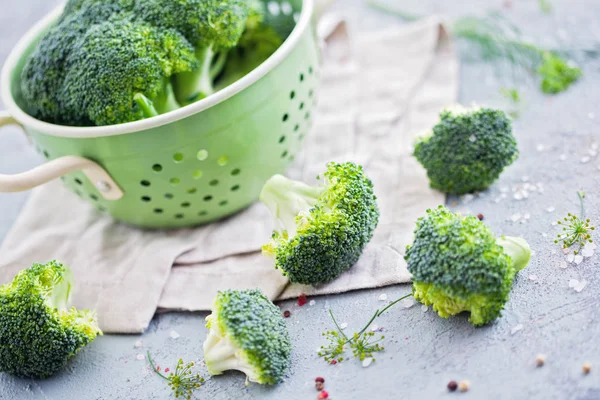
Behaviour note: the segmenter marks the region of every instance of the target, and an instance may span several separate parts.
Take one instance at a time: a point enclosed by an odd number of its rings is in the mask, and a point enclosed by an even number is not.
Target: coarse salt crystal
[[[373,332],[375,332],[379,330],[379,326],[375,324],[373,324],[370,329]]]
[[[555,207],[549,207],[545,210],[550,213],[555,211]]]
[[[513,335],[518,332],[522,330],[525,327],[521,324],[518,324],[511,328],[511,335]]]
[[[522,217],[523,216],[519,213],[515,213],[517,214],[513,214],[510,218],[510,219],[512,222],[516,222],[520,220]]]
[[[567,255],[567,261],[570,263],[574,262],[575,258],[575,255],[572,253],[571,253]]]
[[[372,363],[373,362],[373,358],[371,357],[363,360],[362,365],[365,368],[369,367]]]
[[[421,304],[421,310],[423,313],[427,312],[429,308],[428,306],[423,304],[422,306]]]
[[[594,119],[595,118],[595,114],[593,112],[589,112],[588,114],[588,118],[590,119]]]
[[[568,268],[568,263],[564,261],[561,261],[558,266],[559,268],[564,269]]]
[[[521,192],[518,192],[514,194],[513,197],[516,200],[522,200],[523,198],[523,196]]]
[[[143,346],[143,342],[140,340],[139,340],[135,342],[134,347],[135,348],[142,348]]]
[[[570,252],[570,248],[563,248],[562,250],[564,254],[569,254]]]
[[[548,236],[547,233],[543,232],[545,233],[542,233],[542,237],[547,237]]]
[[[573,288],[575,291],[579,293],[580,292],[586,287],[587,283],[588,282],[584,280],[582,281],[577,283]]]
[[[342,329],[342,330],[346,328],[347,328],[348,324],[349,323],[343,322],[345,323],[340,324],[340,329]]]
[[[137,354],[136,356],[136,360],[141,361],[143,361],[145,359],[145,355],[143,354]]]
[[[525,213],[523,216],[523,219],[528,220],[532,217],[531,216],[529,213]]]
[[[544,145],[542,144],[538,144],[536,148],[538,152],[542,152],[544,149]]]
[[[387,294],[382,294],[378,297],[378,301],[386,301],[388,297]]]
[[[505,193],[506,193],[510,190],[509,189],[508,187],[501,187],[500,190],[500,192]]]
[[[527,182],[529,181],[529,177],[527,176],[522,176],[521,180],[523,181],[521,182]]]
[[[169,335],[171,339],[175,340],[179,338],[180,336],[176,331],[172,330],[171,330]]]
[[[412,307],[414,304],[414,300],[412,299],[405,299],[401,301],[403,307],[407,309]]]
[[[581,264],[584,258],[584,257],[578,254],[574,258],[574,263],[577,265]]]
[[[582,157],[580,161],[584,164],[589,162],[592,159],[588,156],[584,156],[586,157]]]
[[[567,158],[568,157],[564,154],[561,154],[559,157],[559,158],[561,161],[565,161]]]
[[[314,300],[310,300],[309,302],[309,306],[314,306],[316,303],[316,301]]]
[[[579,281],[575,279],[570,279],[569,282],[569,288],[573,288],[580,283],[579,282]]]
[[[533,281],[537,280],[537,276],[535,275],[531,275],[528,277],[530,278],[528,279]]]

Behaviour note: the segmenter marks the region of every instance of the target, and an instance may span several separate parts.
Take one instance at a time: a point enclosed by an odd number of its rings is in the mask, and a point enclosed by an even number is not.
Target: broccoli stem
[[[211,46],[197,46],[195,54],[200,63],[200,67],[193,71],[181,73],[175,76],[174,82],[176,99],[182,104],[186,105],[205,98],[214,93],[213,80],[211,75],[215,53]]]
[[[226,63],[228,56],[228,51],[222,51],[220,52],[219,52],[216,58],[212,64],[210,71],[210,77],[214,82],[214,80],[223,70],[226,64]]]
[[[260,195],[260,200],[269,208],[281,230],[287,233],[289,237],[295,236],[297,228],[296,217],[307,214],[316,203],[324,189],[320,187],[313,187],[301,182],[289,179],[281,175],[275,175],[265,184]]]
[[[503,236],[496,239],[497,244],[503,247],[505,253],[510,256],[511,259],[516,272],[518,272],[527,266],[531,257],[531,249],[528,243],[523,238],[515,237]]]
[[[236,356],[239,348],[228,339],[219,337],[211,328],[208,337],[203,345],[205,363],[210,374],[213,375],[218,375],[227,370],[237,370],[246,374],[251,381],[257,381],[258,378],[250,365],[243,359]]]
[[[136,93],[134,96],[134,100],[137,104],[141,110],[144,118],[150,118],[159,115],[159,114],[154,106],[153,102],[141,93]]]
[[[57,282],[55,277],[43,282],[44,285],[50,289],[50,294],[47,303],[49,306],[58,310],[66,310],[71,297],[71,292],[74,282],[74,278],[70,269],[65,267],[65,268],[59,281]]]

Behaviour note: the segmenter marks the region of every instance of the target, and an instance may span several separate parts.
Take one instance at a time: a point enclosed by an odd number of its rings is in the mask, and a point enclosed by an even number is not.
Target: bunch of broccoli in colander
[[[204,98],[247,74],[270,56],[281,44],[284,37],[265,22],[265,4],[258,0],[70,0],[56,23],[41,39],[26,61],[21,76],[21,90],[28,114],[48,122],[76,126],[110,125],[134,121],[162,114]]]

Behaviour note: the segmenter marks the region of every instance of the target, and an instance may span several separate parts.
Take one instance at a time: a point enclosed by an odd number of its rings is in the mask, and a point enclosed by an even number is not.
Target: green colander
[[[171,228],[198,225],[230,215],[254,202],[267,179],[274,174],[283,172],[294,159],[310,129],[319,76],[319,43],[316,33],[313,0],[267,1],[268,21],[277,29],[294,28],[282,47],[258,68],[234,84],[203,100],[172,112],[149,119],[120,125],[99,127],[65,127],[36,120],[23,111],[19,80],[24,61],[41,36],[62,12],[62,6],[54,11],[32,29],[17,45],[10,55],[2,71],[2,97],[9,111],[0,114],[0,125],[13,124],[21,125],[47,163],[30,171],[12,176],[0,175],[0,192],[22,191],[60,177],[67,188],[102,212],[108,213],[117,219],[140,227]]]

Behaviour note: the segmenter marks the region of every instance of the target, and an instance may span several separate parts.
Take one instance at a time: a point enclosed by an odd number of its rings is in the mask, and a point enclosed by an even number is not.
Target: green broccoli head
[[[70,358],[102,333],[97,325],[95,312],[87,310],[67,309],[73,286],[73,277],[69,269],[55,260],[45,265],[35,264],[31,267],[18,273],[12,282],[0,287],[0,371],[23,377],[48,377],[64,368]]]
[[[211,375],[219,375],[228,370],[237,370],[245,373],[250,381],[262,384],[275,384],[281,381],[290,364],[291,343],[288,331],[281,312],[258,288],[249,290],[227,290],[218,293],[214,302],[212,313],[206,318],[209,334],[203,345],[205,361],[208,370]]]
[[[178,108],[173,96],[169,81],[170,76],[180,72],[192,70],[196,65],[192,46],[175,30],[157,28],[148,24],[124,19],[113,19],[94,25],[87,30],[74,47],[67,59],[67,70],[59,97],[69,115],[81,114],[97,125],[109,125],[133,121],[163,113]]]
[[[520,238],[507,237],[495,238],[491,231],[478,219],[473,216],[464,217],[441,206],[435,210],[428,210],[426,215],[417,221],[413,245],[408,245],[405,257],[408,267],[413,279],[413,294],[415,299],[428,306],[433,304],[433,308],[443,319],[465,311],[470,312],[469,321],[476,326],[484,325],[496,319],[500,314],[508,298],[516,273],[525,267],[529,262],[531,251],[527,242]]]
[[[215,91],[213,83],[216,76],[221,70],[228,50],[237,44],[245,28],[250,11],[250,5],[247,0],[148,0],[137,2],[136,11],[138,16],[156,26],[175,29],[182,33],[195,48],[195,54],[199,62],[199,68],[176,76],[174,82],[175,94],[180,104],[188,104],[211,95]]]
[[[364,248],[371,238],[378,223],[379,212],[371,181],[366,177],[361,166],[349,162],[344,163],[329,163],[323,177],[323,184],[317,187],[312,187],[301,182],[294,181],[279,175],[272,177],[265,185],[260,196],[262,202],[270,209],[276,220],[277,228],[273,233],[271,241],[263,247],[263,254],[275,257],[276,265],[291,282],[314,285],[329,282],[354,265],[358,260]]]
[[[478,108],[468,109],[459,107],[454,109],[448,109],[441,112],[440,121],[433,129],[432,134],[418,141],[414,150],[414,155],[427,171],[431,187],[446,193],[461,194],[483,190],[490,186],[499,176],[506,166],[510,165],[519,156],[516,141],[512,133],[512,125],[510,120],[503,111],[486,108]]]

